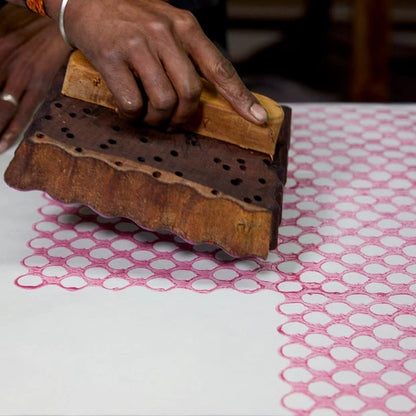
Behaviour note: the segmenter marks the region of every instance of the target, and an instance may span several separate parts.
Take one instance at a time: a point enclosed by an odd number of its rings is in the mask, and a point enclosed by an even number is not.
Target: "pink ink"
[[[28,243],[35,253],[23,260],[23,264],[28,268],[28,272],[15,281],[18,286],[28,288],[37,288],[49,285],[58,285],[68,290],[78,290],[90,286],[100,286],[107,289],[118,290],[131,286],[144,286],[156,290],[171,290],[175,288],[182,288],[204,292],[227,288],[247,293],[253,293],[264,289],[275,290],[275,283],[263,278],[264,274],[268,270],[273,273],[274,262],[257,259],[234,259],[216,247],[209,244],[194,246],[170,234],[163,234],[141,229],[129,220],[118,218],[102,218],[87,207],[63,205],[44,194],[47,204],[39,209],[42,219],[33,226],[38,235]]]
[[[284,290],[285,301],[277,307],[277,312],[286,316],[289,321],[278,328],[278,332],[289,337],[279,353],[290,360],[290,364],[280,376],[292,386],[292,391],[282,398],[282,404],[299,416],[329,414],[348,416],[369,414],[408,415],[416,413],[416,265],[416,107],[338,106],[296,106],[294,113],[293,138],[288,185],[283,224],[289,231],[281,236],[279,255],[285,260],[277,266],[286,270],[283,281],[277,285],[277,290]]]
[[[416,106],[294,105],[289,171],[278,249],[271,252],[267,260],[251,259],[240,260],[232,258],[213,245],[193,246],[171,235],[142,230],[131,222],[121,219],[104,219],[85,207],[63,205],[45,196],[46,205],[39,209],[43,219],[34,225],[38,235],[28,243],[34,253],[22,261],[29,271],[15,281],[22,288],[38,288],[50,285],[57,285],[68,290],[79,290],[92,285],[119,291],[131,286],[144,286],[153,290],[165,291],[180,288],[206,293],[221,289],[229,289],[247,293],[269,290],[283,294],[285,299],[277,308],[277,313],[284,315],[288,321],[276,330],[288,340],[278,353],[289,360],[289,365],[279,376],[291,386],[291,392],[282,398],[282,405],[299,416],[327,414],[349,416],[371,414],[400,415],[415,414],[416,410],[416,145]]]

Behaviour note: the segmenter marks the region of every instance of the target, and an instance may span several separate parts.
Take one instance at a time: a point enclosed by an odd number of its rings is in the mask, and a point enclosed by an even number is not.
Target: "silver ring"
[[[18,107],[19,103],[17,99],[11,94],[2,92],[1,94],[0,92],[0,100],[8,102],[12,104],[16,107]]]

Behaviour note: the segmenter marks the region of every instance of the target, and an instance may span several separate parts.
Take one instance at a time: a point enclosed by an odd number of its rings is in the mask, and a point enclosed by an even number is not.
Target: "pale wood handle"
[[[198,111],[193,119],[183,127],[199,134],[237,145],[242,148],[257,151],[273,157],[280,130],[284,117],[284,113],[280,105],[271,99],[259,94],[255,94],[260,103],[264,106],[268,114],[268,123],[263,126],[256,125],[246,120],[233,110],[229,103],[221,96],[207,82],[203,80],[203,89],[200,100],[201,104]],[[64,95],[117,110],[113,97],[100,73],[96,70],[80,51],[76,51],[70,56],[62,89]]]

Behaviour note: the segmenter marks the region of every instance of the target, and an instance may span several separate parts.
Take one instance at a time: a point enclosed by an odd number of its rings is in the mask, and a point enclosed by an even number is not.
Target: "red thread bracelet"
[[[44,0],[25,0],[27,7],[32,11],[38,14],[43,16],[47,16],[44,6]]]

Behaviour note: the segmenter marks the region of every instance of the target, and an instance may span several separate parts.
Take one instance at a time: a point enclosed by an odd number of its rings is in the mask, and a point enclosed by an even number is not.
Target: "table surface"
[[[192,246],[171,235],[142,230],[127,220],[101,218],[85,207],[60,204],[38,191],[18,192],[0,182],[0,415],[271,415],[352,416],[413,415],[416,407],[416,105],[391,105],[295,104],[293,108],[292,142],[282,222],[279,232],[279,246],[265,259],[233,259],[214,247],[206,245]],[[3,175],[13,152],[0,155],[0,171]]]

